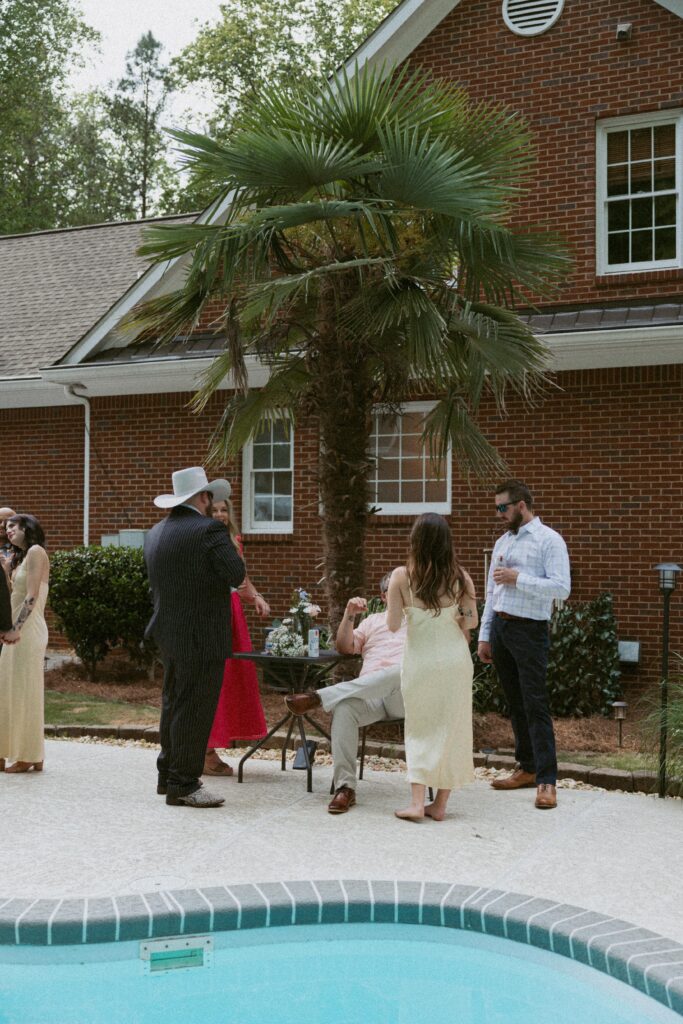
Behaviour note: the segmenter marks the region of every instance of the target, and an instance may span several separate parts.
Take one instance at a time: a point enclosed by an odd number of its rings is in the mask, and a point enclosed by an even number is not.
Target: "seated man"
[[[333,714],[331,733],[331,748],[334,766],[334,795],[327,809],[332,814],[346,813],[355,803],[355,793],[359,728],[382,720],[405,717],[400,685],[400,669],[406,633],[406,623],[394,634],[386,626],[386,611],[368,615],[355,630],[353,624],[356,616],[368,608],[365,598],[350,598],[337,632],[335,646],[340,653],[362,655],[363,663],[358,678],[341,682],[311,693],[292,695],[284,699],[288,709],[295,714],[304,714],[318,706]],[[381,599],[385,601],[391,573],[384,576],[380,584]]]

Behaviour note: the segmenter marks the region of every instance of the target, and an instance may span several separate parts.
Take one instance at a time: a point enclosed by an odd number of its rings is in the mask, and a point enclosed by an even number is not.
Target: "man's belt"
[[[530,623],[534,623],[543,620],[538,620],[531,618],[514,615],[504,611],[496,611],[495,614],[499,617],[505,620],[517,621],[522,622]]]

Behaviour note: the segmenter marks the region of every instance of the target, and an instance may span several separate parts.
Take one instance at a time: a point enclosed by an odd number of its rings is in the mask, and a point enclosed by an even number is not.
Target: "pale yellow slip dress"
[[[459,625],[460,613],[457,603],[441,609],[439,613],[412,605],[403,609],[407,619],[407,634],[401,670],[401,689],[405,706],[405,746],[409,781],[438,789],[456,789],[472,781],[474,777],[473,762],[472,699],[473,664],[467,642]]]
[[[19,643],[12,645],[3,645],[0,657],[0,757],[10,761],[42,762],[44,758],[44,658],[48,640],[48,631],[44,613],[49,584],[42,582],[36,603],[21,631]],[[27,577],[27,564],[25,559],[14,573],[12,595],[12,615],[14,622],[26,597]]]

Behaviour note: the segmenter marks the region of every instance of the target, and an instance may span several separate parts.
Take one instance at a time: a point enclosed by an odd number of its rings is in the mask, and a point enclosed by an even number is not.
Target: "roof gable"
[[[351,72],[367,63],[390,66],[403,62],[410,54],[446,16],[459,6],[462,0],[402,0],[361,45],[346,63],[347,70]],[[683,0],[651,0],[655,3],[683,19]]]

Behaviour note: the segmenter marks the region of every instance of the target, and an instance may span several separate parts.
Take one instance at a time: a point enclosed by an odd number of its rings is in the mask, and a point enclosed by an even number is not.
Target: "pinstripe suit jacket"
[[[166,519],[155,525],[145,537],[144,555],[153,599],[153,613],[145,634],[153,637],[165,658],[188,662],[199,660],[224,660],[230,653],[231,596],[230,587],[238,587],[245,575],[245,567],[230,538],[228,530],[222,523],[181,505],[172,510]]]

